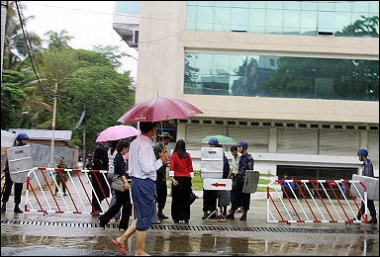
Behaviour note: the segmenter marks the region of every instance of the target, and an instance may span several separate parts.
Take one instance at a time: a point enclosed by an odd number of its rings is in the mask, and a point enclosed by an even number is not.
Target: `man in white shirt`
[[[156,124],[151,122],[141,122],[140,125],[141,134],[131,143],[129,153],[129,171],[132,179],[131,184],[131,189],[135,212],[136,218],[124,233],[124,234],[111,241],[122,254],[126,255],[126,242],[131,235],[136,232],[136,248],[135,255],[148,255],[145,251],[146,232],[150,227],[155,215],[155,203],[156,181],[156,170],[168,161],[168,155],[164,151],[159,153],[159,159],[156,159],[152,146],[153,141],[152,140],[156,133]]]

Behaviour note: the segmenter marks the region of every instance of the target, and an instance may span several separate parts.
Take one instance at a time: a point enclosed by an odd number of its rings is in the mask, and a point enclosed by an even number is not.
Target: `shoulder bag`
[[[124,192],[125,190],[125,184],[123,180],[122,180],[120,176],[115,174],[113,177],[111,185],[111,188],[115,190],[120,192]]]

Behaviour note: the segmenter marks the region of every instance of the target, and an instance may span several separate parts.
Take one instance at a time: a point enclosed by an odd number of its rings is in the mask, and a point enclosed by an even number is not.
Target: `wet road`
[[[360,224],[294,224],[266,223],[266,199],[252,199],[247,221],[239,221],[240,213],[236,214],[236,220],[202,220],[202,199],[198,199],[192,206],[192,216],[189,224],[175,224],[169,219],[160,224],[154,224],[148,232],[146,243],[146,251],[152,255],[163,256],[257,256],[263,255],[272,256],[278,255],[329,256],[333,255],[342,256],[379,256],[379,234],[378,225]],[[1,256],[8,256],[105,256],[121,256],[110,241],[122,233],[118,229],[117,224],[111,224],[105,229],[98,226],[97,217],[85,214],[51,214],[33,213],[15,214],[9,211],[2,215],[1,232]],[[128,255],[134,255],[135,237],[133,236],[128,243],[129,250]],[[170,211],[171,198],[169,196],[164,212],[168,215]],[[378,211],[378,201],[376,207]]]

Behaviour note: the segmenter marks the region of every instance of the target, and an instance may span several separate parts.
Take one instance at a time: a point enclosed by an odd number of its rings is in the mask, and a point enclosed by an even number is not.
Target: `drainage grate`
[[[284,233],[317,233],[340,234],[379,234],[377,229],[366,230],[351,228],[353,229],[330,229],[308,228],[289,228],[267,227],[247,227],[231,226],[209,225],[196,225],[166,224],[152,224],[150,228],[155,230],[180,231],[242,231],[261,232]],[[58,222],[44,221],[12,220],[1,220],[1,224],[12,225],[28,225],[47,226],[68,227],[87,228],[96,227],[100,227],[99,223],[73,222]],[[118,224],[107,224],[106,226],[109,228],[118,228]]]

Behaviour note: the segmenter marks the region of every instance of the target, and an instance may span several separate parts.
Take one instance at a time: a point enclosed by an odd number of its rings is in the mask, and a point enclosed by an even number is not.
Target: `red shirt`
[[[170,170],[174,171],[174,176],[180,176],[187,177],[191,177],[190,173],[193,172],[192,160],[190,154],[188,154],[188,157],[183,159],[180,159],[178,156],[177,152],[173,152],[170,157]]]

